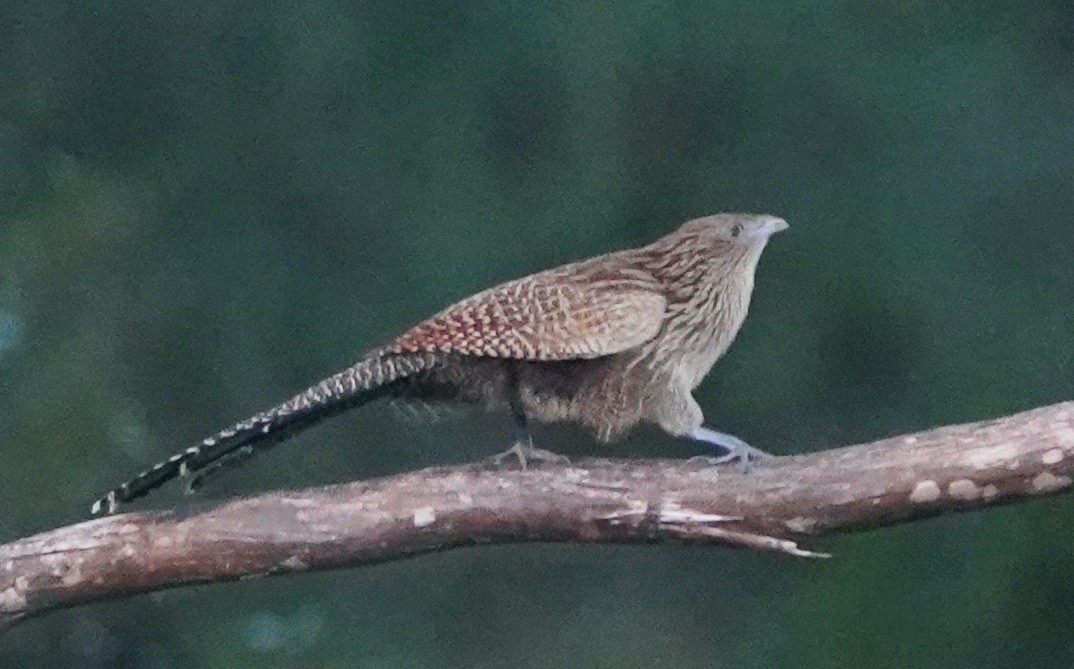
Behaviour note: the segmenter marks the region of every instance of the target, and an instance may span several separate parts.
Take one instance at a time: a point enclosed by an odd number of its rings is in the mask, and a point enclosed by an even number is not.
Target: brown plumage
[[[93,513],[113,512],[118,504],[134,499],[176,477],[202,471],[192,485],[214,469],[241,459],[331,414],[385,395],[441,402],[458,402],[511,413],[521,431],[513,452],[522,460],[551,456],[531,446],[527,421],[573,421],[587,426],[601,441],[613,440],[641,421],[655,423],[671,434],[720,445],[744,461],[757,452],[733,437],[702,427],[703,415],[691,393],[729,347],[747,315],[756,265],[770,235],[788,227],[782,219],[767,215],[721,214],[688,221],[674,232],[646,246],[568,264],[496,286],[461,301],[411,328],[386,346],[371,351],[355,365],[315,385],[281,405],[258,414],[166,460],[119,487],[94,504]]]

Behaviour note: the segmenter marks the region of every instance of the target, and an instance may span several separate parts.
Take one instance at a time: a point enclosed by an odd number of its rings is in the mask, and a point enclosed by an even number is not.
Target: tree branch
[[[491,469],[478,465],[426,469],[375,480],[297,491],[275,491],[253,497],[174,510],[126,513],[71,525],[0,546],[0,626],[55,609],[197,583],[372,564],[466,545],[517,542],[641,543],[665,540],[740,547],[814,557],[822,556],[799,547],[797,539],[890,524],[942,512],[971,509],[1068,490],[1074,476],[1074,401],[985,422],[943,428],[814,454],[765,460],[745,476],[732,467],[704,467],[684,461],[595,460],[520,470]]]

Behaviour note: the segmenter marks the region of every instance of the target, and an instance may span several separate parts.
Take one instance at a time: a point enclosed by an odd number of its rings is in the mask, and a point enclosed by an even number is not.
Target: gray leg
[[[698,456],[690,460],[711,465],[721,464],[738,460],[741,464],[743,472],[748,471],[750,461],[770,455],[752,447],[738,437],[703,426],[703,412],[686,385],[679,385],[670,387],[663,398],[657,419],[658,424],[670,434],[691,439],[727,451],[723,456]]]
[[[767,457],[773,457],[769,453],[753,447],[737,437],[701,425],[689,432],[685,436],[696,441],[721,448],[727,451],[724,455],[716,457],[708,456],[698,456],[690,460],[716,465],[736,461],[740,461],[743,474],[749,470],[751,461]]]
[[[531,434],[528,427],[528,421],[524,411],[516,404],[512,409],[512,415],[515,422],[516,434],[514,443],[511,448],[487,459],[489,463],[498,466],[504,466],[508,460],[517,460],[522,470],[526,470],[528,462],[544,462],[570,466],[570,460],[565,456],[546,450],[534,447]]]

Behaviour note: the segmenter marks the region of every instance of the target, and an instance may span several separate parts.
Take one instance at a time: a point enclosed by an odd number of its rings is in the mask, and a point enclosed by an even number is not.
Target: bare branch
[[[921,433],[807,455],[764,460],[745,477],[733,467],[704,467],[681,461],[587,460],[571,466],[544,466],[523,471],[485,468],[479,465],[428,469],[375,480],[300,491],[277,491],[227,502],[165,511],[127,513],[68,526],[0,546],[0,626],[50,610],[191,584],[371,564],[467,545],[516,542],[640,543],[666,540],[741,547],[804,556],[822,556],[798,546],[800,538],[895,523],[942,512],[971,509],[1070,489],[1074,474],[1074,402],[1070,402],[970,425],[945,427]]]

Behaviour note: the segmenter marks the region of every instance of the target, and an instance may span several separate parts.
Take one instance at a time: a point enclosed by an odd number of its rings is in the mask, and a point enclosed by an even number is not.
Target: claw
[[[509,459],[517,460],[521,469],[526,470],[529,462],[537,462],[564,465],[570,466],[570,460],[565,456],[547,450],[535,448],[529,441],[519,441],[505,451],[490,457],[485,462],[497,467],[504,467]]]
[[[728,452],[721,456],[697,456],[690,458],[688,462],[703,462],[708,465],[718,465],[736,461],[741,462],[741,470],[743,474],[748,473],[751,467],[751,462],[757,460],[774,456],[766,452],[751,446],[744,441],[732,435],[724,433],[703,426],[686,435],[692,439],[724,449]]]

